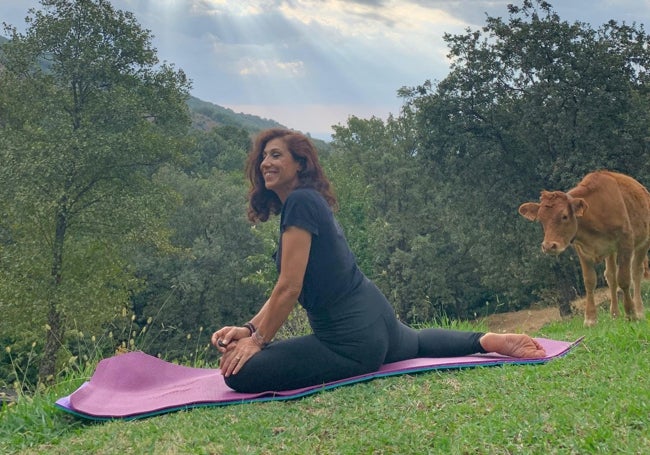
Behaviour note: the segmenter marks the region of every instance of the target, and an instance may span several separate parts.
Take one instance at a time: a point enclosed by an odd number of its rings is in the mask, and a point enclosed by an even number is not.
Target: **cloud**
[[[228,107],[237,106],[244,112],[271,118],[303,131],[328,131],[330,125],[345,121],[349,115],[368,117],[374,114],[383,118],[390,112],[397,113],[401,104],[395,93],[400,87],[419,85],[428,79],[439,80],[446,76],[449,66],[446,56],[448,50],[443,33],[462,34],[467,27],[478,29],[484,25],[487,12],[490,16],[508,18],[507,3],[521,4],[521,0],[110,0],[115,8],[133,12],[139,23],[152,31],[159,57],[184,70],[193,81],[192,95]],[[612,19],[640,23],[650,17],[650,0],[549,0],[563,20],[589,22],[595,27]],[[29,7],[40,8],[38,0],[0,0],[0,18],[24,30],[24,18]]]
[[[316,0],[301,0],[284,4],[280,10],[288,20],[301,24],[306,27],[317,27],[328,34],[332,33],[340,39],[357,38],[372,40],[376,39],[398,41],[405,36],[403,32],[408,31],[407,35],[414,33],[424,33],[428,35],[435,33],[438,27],[454,28],[458,29],[466,24],[441,9],[428,7],[415,2],[400,0],[380,1],[382,2],[331,0],[322,1]]]
[[[304,77],[305,73],[305,67],[304,62],[298,61],[286,62],[275,60],[257,60],[246,58],[238,60],[238,74],[242,76],[247,76],[282,77]]]
[[[442,39],[442,30],[453,28],[459,30],[465,25],[441,10],[429,8],[403,1],[365,2],[300,0],[283,3],[273,11],[263,8],[245,21],[249,24],[237,23],[241,30],[256,29],[244,39],[226,42],[215,37],[214,59],[230,60],[230,70],[249,77],[250,82],[255,82],[253,76],[268,76],[278,82],[281,75],[287,83],[296,84],[298,79],[305,89],[302,94],[307,102],[320,103],[328,101],[336,103],[371,102],[378,90],[392,95],[403,85],[420,83],[429,78],[444,74],[448,66],[445,59],[446,47]],[[278,87],[278,92],[296,91],[296,87]]]

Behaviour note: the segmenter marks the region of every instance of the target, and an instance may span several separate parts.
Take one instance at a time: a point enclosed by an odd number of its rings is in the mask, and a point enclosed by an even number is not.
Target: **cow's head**
[[[544,232],[544,239],[542,243],[542,252],[557,255],[564,251],[575,239],[578,228],[578,218],[583,215],[588,206],[584,199],[571,197],[569,194],[559,191],[550,192],[542,191],[539,203],[528,202],[523,204],[519,207],[519,213],[528,220],[541,222]]]

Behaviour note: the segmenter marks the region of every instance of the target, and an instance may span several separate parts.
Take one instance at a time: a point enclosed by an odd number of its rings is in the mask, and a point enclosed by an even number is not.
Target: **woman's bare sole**
[[[542,358],[546,356],[545,350],[536,340],[525,334],[516,334],[512,333],[504,334],[500,334],[488,332],[480,339],[480,343],[487,352],[493,352],[504,355],[517,358]]]

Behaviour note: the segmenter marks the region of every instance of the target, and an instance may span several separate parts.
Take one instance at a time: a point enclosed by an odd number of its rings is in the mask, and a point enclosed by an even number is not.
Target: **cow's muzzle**
[[[554,241],[544,241],[541,246],[542,252],[546,254],[558,255],[563,252],[567,247],[562,245],[558,242]]]

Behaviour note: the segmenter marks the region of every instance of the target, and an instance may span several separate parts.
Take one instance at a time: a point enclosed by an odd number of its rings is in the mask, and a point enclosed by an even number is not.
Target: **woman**
[[[252,320],[241,327],[228,326],[214,332],[212,342],[222,354],[221,368],[228,386],[239,392],[254,392],[295,389],[376,371],[382,364],[417,357],[447,357],[492,352],[523,358],[540,358],[546,356],[543,348],[528,335],[467,332],[432,328],[416,331],[398,321],[390,304],[374,284],[365,277],[358,267],[341,229],[333,215],[336,201],[318,160],[316,149],[307,137],[299,133],[283,129],[270,129],[259,134],[248,157],[246,171],[251,184],[249,199],[249,220],[266,222],[271,215],[280,213],[280,240],[276,260],[279,278],[269,298]],[[314,334],[275,342],[271,341],[298,301],[305,308]]]

